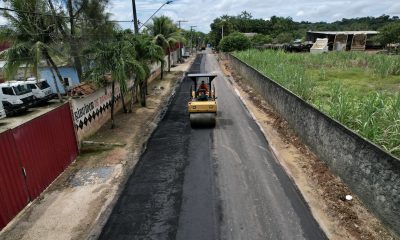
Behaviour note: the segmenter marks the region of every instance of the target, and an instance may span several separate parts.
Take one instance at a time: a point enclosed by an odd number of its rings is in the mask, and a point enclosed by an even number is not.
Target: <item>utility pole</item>
[[[198,26],[190,26],[190,40],[191,38],[190,43],[191,41],[190,48],[191,46],[190,52],[193,53],[193,28],[195,28]]]
[[[182,51],[181,41],[179,41],[179,61],[183,61],[182,58],[183,58]],[[177,21],[178,23],[179,30],[181,30],[181,23],[184,22],[189,22],[186,20],[179,20]]]
[[[221,23],[222,21],[222,35],[221,33],[222,36],[222,40],[224,37],[224,23],[227,21],[224,19],[222,19]]]
[[[178,20],[177,23],[178,21],[178,26],[180,30],[181,28],[181,23],[184,22],[189,22],[186,20]]]
[[[138,23],[137,16],[136,5],[135,0],[132,0],[133,15],[134,29],[134,33],[137,34],[139,33]]]

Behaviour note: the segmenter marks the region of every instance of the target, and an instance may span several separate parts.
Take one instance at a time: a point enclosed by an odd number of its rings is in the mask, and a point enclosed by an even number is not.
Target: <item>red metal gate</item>
[[[51,182],[55,180],[76,157],[78,153],[78,150],[69,104],[66,104],[53,110],[16,128],[0,134],[0,154],[1,158],[0,165],[0,194],[0,229],[26,205],[29,199],[32,200],[39,196],[41,192],[47,188]]]
[[[19,159],[11,130],[9,130],[0,134],[0,229],[8,223],[29,201],[29,196],[26,187]]]

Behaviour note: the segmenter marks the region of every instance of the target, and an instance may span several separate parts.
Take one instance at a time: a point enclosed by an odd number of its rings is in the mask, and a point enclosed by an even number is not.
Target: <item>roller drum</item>
[[[216,114],[214,113],[191,113],[190,115],[190,119],[191,127],[194,128],[205,128],[214,127],[216,124]]]

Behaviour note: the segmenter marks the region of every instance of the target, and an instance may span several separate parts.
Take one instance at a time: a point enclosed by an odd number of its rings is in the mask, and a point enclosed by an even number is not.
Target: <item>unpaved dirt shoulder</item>
[[[279,162],[295,183],[311,209],[313,215],[329,238],[341,240],[346,239],[400,239],[385,228],[374,215],[371,214],[356,196],[352,194],[349,188],[337,177],[329,170],[327,165],[314,154],[303,144],[289,127],[287,123],[277,114],[267,102],[251,88],[242,82],[241,77],[229,66],[229,62],[220,59],[220,65],[226,76],[230,78],[232,84],[238,91],[242,100],[255,120],[263,131],[275,155]],[[346,195],[352,195],[354,200],[348,201],[344,200]]]
[[[148,86],[149,94],[146,108],[135,106],[132,113],[125,114],[121,113],[115,115],[116,129],[110,129],[110,123],[105,124],[97,133],[88,140],[96,142],[119,143],[121,146],[83,146],[81,153],[77,160],[58,178],[53,183],[44,193],[21,212],[0,234],[0,239],[56,239],[60,240],[96,238],[107,218],[126,180],[132,171],[145,147],[147,140],[155,128],[170,100],[183,75],[182,70],[165,74],[164,80],[155,80]],[[185,64],[190,65],[190,60]]]

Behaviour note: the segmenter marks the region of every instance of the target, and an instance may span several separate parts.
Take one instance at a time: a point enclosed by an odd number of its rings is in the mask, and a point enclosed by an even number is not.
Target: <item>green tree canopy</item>
[[[161,47],[167,51],[169,55],[168,58],[168,71],[170,71],[171,65],[171,50],[177,42],[184,42],[185,40],[181,32],[169,17],[165,16],[161,16],[153,18],[153,23],[150,25],[148,27],[150,35],[153,36],[154,42]]]
[[[380,29],[380,33],[381,33],[379,40],[380,38],[381,43],[385,44],[396,43],[400,43],[400,22],[396,22],[389,24]]]
[[[251,47],[251,43],[248,37],[247,38],[244,34],[236,32],[237,33],[233,33],[228,36],[223,38],[220,43],[219,47],[222,51],[227,52],[238,51],[247,49]]]
[[[320,22],[313,23],[304,21],[298,23],[289,17],[285,17],[273,16],[269,19],[256,19],[250,13],[243,11],[242,13],[236,16],[232,16],[224,15],[216,19],[210,24],[211,30],[207,37],[208,42],[217,47],[222,37],[222,25],[224,28],[224,35],[226,36],[233,32],[252,33],[256,33],[270,36],[273,40],[273,42],[280,43],[290,42],[298,38],[304,38],[307,31],[311,30],[326,31],[340,31],[363,30],[378,30],[390,23],[399,23],[400,21],[399,17],[393,16],[383,15],[379,17],[366,17],[350,19],[343,19],[332,23]]]
[[[58,31],[56,19],[51,17],[51,12],[46,2],[41,0],[11,0],[6,2],[10,8],[16,10],[15,14],[4,10],[2,14],[10,23],[7,27],[2,28],[0,32],[0,41],[11,41],[11,47],[5,51],[1,52],[0,57],[7,61],[4,68],[5,74],[7,79],[12,79],[17,72],[21,65],[27,66],[37,79],[39,77],[38,70],[40,64],[42,60],[46,60],[47,64],[54,69],[59,79],[63,79],[53,58],[58,56],[59,57],[63,55],[58,49],[62,43],[62,39]],[[56,88],[60,101],[62,101],[58,85],[55,83]],[[30,12],[39,12],[44,14],[30,14]]]

